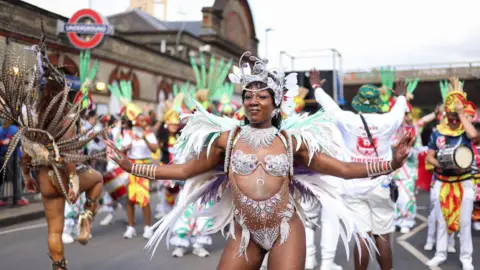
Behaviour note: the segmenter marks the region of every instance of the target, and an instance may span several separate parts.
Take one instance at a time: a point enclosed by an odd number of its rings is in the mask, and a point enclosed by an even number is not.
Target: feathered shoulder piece
[[[307,148],[309,152],[309,163],[316,153],[323,153],[332,156],[338,155],[341,151],[341,145],[337,142],[338,138],[334,138],[334,130],[336,128],[332,121],[334,120],[330,115],[322,110],[320,110],[314,114],[310,115],[308,113],[300,114],[292,114],[287,119],[283,120],[281,129],[286,131],[297,141],[295,151],[298,151],[303,143]]]
[[[220,117],[210,113],[203,108],[203,106],[192,98],[188,96],[187,98],[196,105],[196,111],[192,113],[182,115],[182,120],[186,120],[186,124],[181,133],[174,148],[175,157],[174,155],[175,162],[188,160],[192,155],[198,158],[204,147],[207,147],[207,155],[209,154],[211,146],[215,139],[220,136],[224,132],[229,131],[241,125],[241,122],[235,119],[224,117]]]
[[[213,141],[224,132],[229,131],[240,126],[242,122],[238,120],[226,117],[220,117],[206,111],[200,103],[189,97],[196,106],[196,112],[189,114],[183,114],[181,118],[188,121],[183,129],[174,149],[176,161],[186,161],[194,155],[197,159],[206,146],[208,156]],[[281,129],[285,131],[296,139],[297,143],[297,151],[303,142],[308,149],[311,160],[316,153],[324,153],[328,155],[333,156],[340,152],[341,146],[337,143],[332,131],[335,127],[330,116],[321,110],[312,115],[304,114],[298,114],[289,116],[282,124]]]

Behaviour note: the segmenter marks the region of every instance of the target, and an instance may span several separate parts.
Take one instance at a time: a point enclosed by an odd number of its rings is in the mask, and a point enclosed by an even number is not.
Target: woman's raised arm
[[[225,147],[228,137],[228,131],[220,135],[213,143],[207,159],[207,151],[205,150],[201,153],[198,159],[194,158],[182,164],[175,164],[159,166],[156,166],[154,173],[154,178],[157,180],[186,180],[192,177],[211,170],[224,160]],[[122,169],[129,173],[132,173],[133,165],[123,153],[115,147],[114,143],[110,141],[104,141],[107,144],[108,150],[107,149],[108,157],[118,164]],[[144,175],[149,173],[147,168],[142,172],[142,168],[136,168]],[[152,168],[151,165],[135,165],[138,166],[149,166],[148,168]]]
[[[392,161],[385,161],[368,163],[348,162],[344,162],[324,154],[321,153],[315,154],[310,162],[308,150],[303,143],[296,155],[296,160],[304,165],[308,168],[314,171],[322,174],[329,175],[344,179],[349,179],[373,177],[389,173],[403,166],[409,154],[410,150],[415,138],[408,134],[406,134],[399,143],[394,157]]]

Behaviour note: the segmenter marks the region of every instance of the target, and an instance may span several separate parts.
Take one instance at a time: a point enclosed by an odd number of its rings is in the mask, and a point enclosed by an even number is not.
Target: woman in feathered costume
[[[79,216],[80,233],[78,239],[81,244],[87,244],[89,238],[91,223],[95,214],[97,201],[102,191],[102,176],[96,171],[82,164],[88,160],[105,158],[105,153],[100,153],[90,156],[79,154],[80,150],[94,138],[78,132],[78,123],[81,107],[80,103],[73,105],[68,104],[67,99],[70,89],[63,74],[58,71],[48,60],[43,35],[40,44],[28,48],[36,53],[37,63],[26,85],[28,71],[23,64],[13,59],[19,59],[7,52],[3,63],[1,81],[3,85],[0,91],[0,104],[4,109],[0,111],[0,117],[11,121],[19,126],[19,131],[12,139],[5,160],[7,161],[21,139],[23,152],[22,163],[22,173],[27,191],[35,191],[39,187],[45,209],[45,213],[48,227],[48,246],[53,269],[67,269],[62,240],[62,233],[64,225],[64,211],[65,201],[71,204],[75,203],[81,193],[86,191],[85,212]],[[37,179],[33,178],[31,173],[32,169],[38,169]],[[102,130],[94,135],[104,134]]]
[[[217,117],[208,113],[198,103],[196,113],[187,116],[188,121],[175,147],[177,158],[188,157],[186,163],[163,166],[133,164],[109,141],[110,157],[128,172],[152,179],[171,179],[186,180],[183,199],[171,212],[155,225],[156,231],[146,246],[155,250],[163,236],[170,235],[174,223],[189,204],[200,199],[204,202],[215,200],[215,205],[207,211],[197,214],[216,218],[207,233],[214,233],[228,226],[230,238],[225,248],[217,269],[259,269],[266,252],[270,250],[270,266],[274,269],[305,269],[305,237],[304,222],[308,222],[299,203],[302,197],[319,200],[324,206],[336,208],[334,215],[345,225],[339,231],[346,243],[354,236],[359,227],[337,193],[315,173],[329,174],[345,179],[382,175],[401,167],[408,155],[412,138],[406,135],[399,145],[394,160],[375,163],[352,163],[342,162],[330,157],[338,150],[331,136],[331,126],[322,111],[312,116],[303,115],[291,118],[282,123],[280,112],[283,97],[294,97],[298,89],[295,73],[285,77],[283,72],[266,69],[267,61],[252,57],[248,51],[240,59],[241,69],[234,67],[234,74],[228,75],[231,81],[242,85],[242,95],[246,118],[244,124],[233,119]],[[245,56],[254,63],[253,71],[247,63],[242,65]],[[294,173],[294,163],[304,166]],[[372,242],[364,232],[365,241]],[[219,171],[214,170],[223,165]]]

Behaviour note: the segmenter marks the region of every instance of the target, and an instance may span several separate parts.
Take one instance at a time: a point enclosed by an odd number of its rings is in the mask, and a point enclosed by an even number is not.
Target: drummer
[[[477,138],[472,140],[472,147],[474,154],[474,161],[472,167],[472,177],[474,184],[474,188],[476,192],[475,197],[474,206],[472,216],[472,222],[473,222],[472,226],[476,231],[480,231],[480,169],[479,171],[480,165],[480,139],[477,135]],[[476,113],[477,108],[473,102],[468,102],[465,108],[465,112],[468,120],[473,121],[477,116],[477,111]]]
[[[474,269],[472,263],[472,254],[473,250],[471,232],[471,217],[473,209],[474,192],[471,176],[471,168],[464,169],[456,168],[444,168],[444,164],[440,164],[437,158],[438,150],[455,147],[462,145],[471,149],[471,139],[478,136],[477,132],[466,116],[465,112],[466,98],[466,94],[463,92],[462,85],[456,78],[450,79],[449,91],[445,100],[446,119],[437,126],[437,130],[433,132],[430,138],[426,160],[435,167],[434,175],[435,181],[433,192],[439,199],[434,207],[437,218],[437,231],[436,252],[434,258],[427,262],[427,266],[436,266],[444,262],[447,258],[447,249],[448,235],[457,232],[460,236],[460,260],[464,270],[470,269]],[[471,159],[471,155],[465,158]]]

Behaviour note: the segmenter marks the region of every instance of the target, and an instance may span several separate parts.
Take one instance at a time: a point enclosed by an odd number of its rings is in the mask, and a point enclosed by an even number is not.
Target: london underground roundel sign
[[[80,49],[85,50],[92,49],[98,46],[104,39],[105,35],[109,35],[113,34],[113,28],[108,24],[107,20],[103,18],[100,14],[91,9],[83,9],[76,12],[64,26],[64,29],[71,43],[76,47]]]

